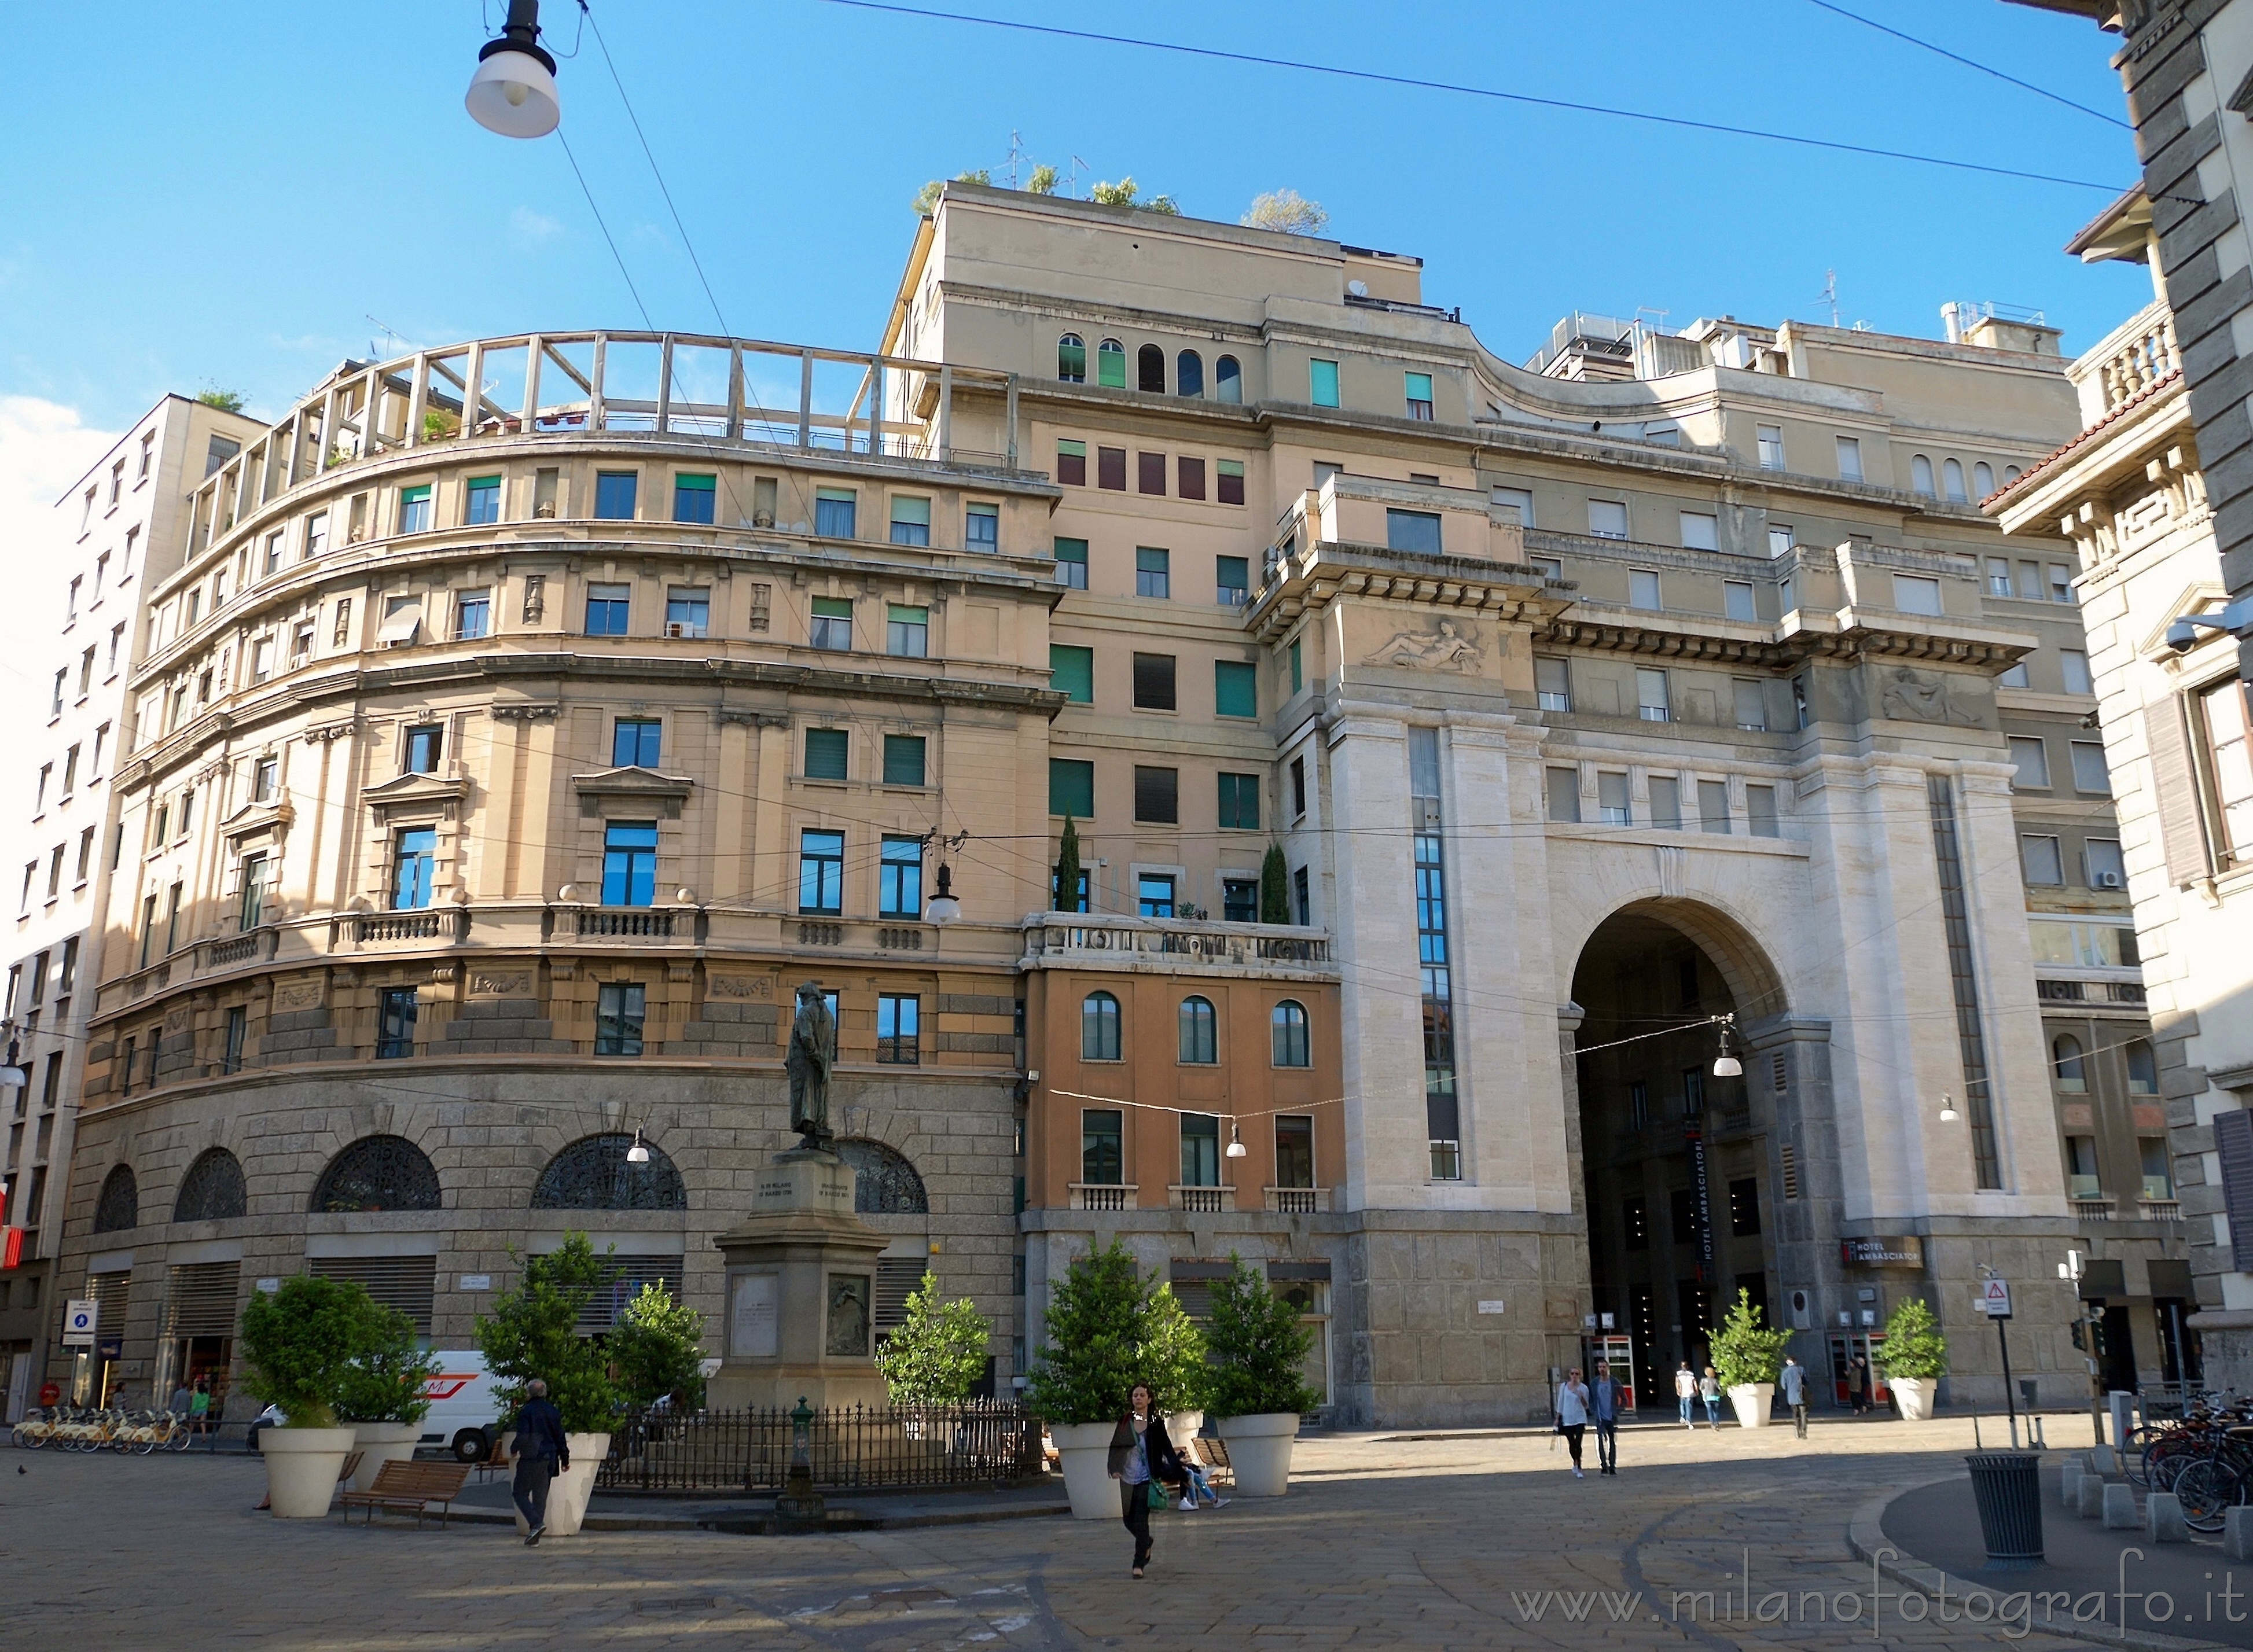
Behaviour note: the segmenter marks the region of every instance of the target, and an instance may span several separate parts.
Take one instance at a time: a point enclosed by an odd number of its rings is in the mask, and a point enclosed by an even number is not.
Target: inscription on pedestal
[[[773,1358],[779,1354],[778,1277],[771,1273],[738,1274],[734,1280],[730,1314],[730,1351],[736,1357]]]

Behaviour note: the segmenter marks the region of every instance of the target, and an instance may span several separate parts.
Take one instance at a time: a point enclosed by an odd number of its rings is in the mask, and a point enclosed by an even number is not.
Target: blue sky
[[[2082,349],[2150,296],[2139,267],[2082,267],[2058,250],[2105,194],[1311,75],[782,0],[730,4],[594,0],[608,40],[734,331],[847,347],[872,345],[913,228],[907,202],[925,178],[1005,163],[1013,129],[1033,157],[1174,193],[1191,213],[1233,220],[1257,192],[1287,185],[1325,204],[1338,238],[1423,255],[1428,302],[1460,305],[1489,347],[1522,360],[1565,310],[1824,319],[1817,295],[1835,268],[1843,319],[1929,337],[1944,299],[2040,306]],[[493,0],[401,0],[372,5],[230,0],[228,5],[14,5],[0,24],[0,396],[34,397],[114,430],[168,388],[239,387],[267,415],[388,327],[420,345],[541,326],[638,325],[638,316],[557,143],[493,138],[467,121],[460,101]],[[1156,1],[1063,10],[1020,0],[952,0],[954,9],[1280,54],[1910,149],[2124,185],[2135,171],[2128,133],[1863,29],[1804,0],[1399,1],[1393,5]],[[589,33],[561,73],[566,129],[658,326],[716,326]],[[2109,37],[2085,23],[1992,0],[1847,0],[1857,9],[2112,114],[2122,108]],[[575,5],[547,0],[549,39],[568,51],[579,33]]]

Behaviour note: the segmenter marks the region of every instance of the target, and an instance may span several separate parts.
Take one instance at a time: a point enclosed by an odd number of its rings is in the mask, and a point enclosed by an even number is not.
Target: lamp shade
[[[493,42],[499,49],[482,57],[464,98],[467,112],[482,126],[501,136],[534,140],[554,131],[560,121],[560,100],[552,69],[534,56],[506,42]]]
[[[1737,1077],[1742,1074],[1741,1062],[1733,1055],[1725,1052],[1718,1056],[1713,1063],[1712,1070],[1715,1077]]]
[[[961,903],[952,892],[951,882],[951,868],[942,863],[938,869],[937,890],[928,903],[925,914],[927,920],[934,925],[944,926],[959,918],[961,910]]]

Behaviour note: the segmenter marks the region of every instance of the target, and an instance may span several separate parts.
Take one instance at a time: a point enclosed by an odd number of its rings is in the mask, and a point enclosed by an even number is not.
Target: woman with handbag
[[[1154,1391],[1146,1384],[1136,1384],[1131,1391],[1128,1412],[1120,1420],[1107,1456],[1110,1476],[1121,1483],[1122,1521],[1135,1538],[1132,1576],[1142,1578],[1153,1548],[1149,1518],[1151,1509],[1166,1507],[1164,1485],[1185,1483],[1186,1478],[1179,1456],[1168,1438],[1162,1419],[1156,1412]]]

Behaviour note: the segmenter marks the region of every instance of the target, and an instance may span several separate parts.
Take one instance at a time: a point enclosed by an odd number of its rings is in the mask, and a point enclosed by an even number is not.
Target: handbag
[[[1153,1509],[1164,1509],[1168,1506],[1166,1492],[1161,1483],[1154,1478],[1146,1483],[1147,1505]]]

